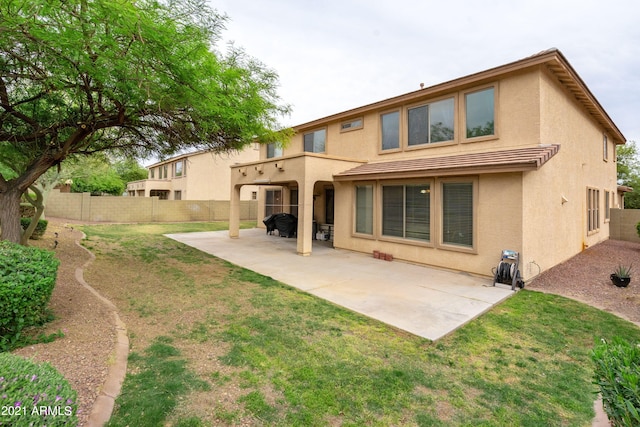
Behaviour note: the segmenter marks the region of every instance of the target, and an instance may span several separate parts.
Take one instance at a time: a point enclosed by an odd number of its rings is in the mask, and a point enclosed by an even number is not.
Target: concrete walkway
[[[396,261],[384,261],[376,259],[369,255],[331,248],[328,242],[314,242],[312,256],[304,257],[296,254],[296,240],[266,234],[264,229],[240,230],[240,237],[236,239],[228,238],[228,231],[172,234],[168,237],[243,267],[259,273],[334,303],[414,334],[432,340],[437,340],[486,311],[514,293],[510,287],[500,285],[493,287],[491,279],[484,278]]]

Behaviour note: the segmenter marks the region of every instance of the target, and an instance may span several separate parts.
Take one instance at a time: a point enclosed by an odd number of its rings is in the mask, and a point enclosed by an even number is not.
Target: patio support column
[[[297,239],[297,253],[303,256],[307,256],[311,255],[312,249],[312,241],[313,209],[313,192],[315,181],[306,178],[303,182],[298,181],[298,187],[299,191],[298,196],[299,200]]]
[[[236,185],[231,188],[230,200],[229,221],[229,238],[239,238],[240,208],[240,195],[241,185]]]

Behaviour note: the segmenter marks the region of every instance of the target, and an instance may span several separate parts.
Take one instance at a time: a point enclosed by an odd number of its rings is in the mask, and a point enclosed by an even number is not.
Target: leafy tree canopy
[[[17,177],[0,175],[0,206],[1,238],[19,242],[18,204],[20,196],[40,175],[73,154],[89,154],[116,150],[140,157],[167,156],[181,149],[212,149],[218,151],[241,148],[250,141],[269,142],[288,139],[291,131],[278,128],[278,117],[289,112],[289,107],[281,104],[276,92],[277,74],[232,45],[224,55],[213,49],[227,18],[210,8],[204,0],[5,0],[0,3],[0,163],[19,165]]]
[[[71,180],[71,191],[76,192],[89,192],[95,195],[109,194],[118,196],[123,194],[126,187],[127,182],[148,178],[148,170],[138,164],[136,160],[129,158],[119,158],[113,159],[104,153],[98,153],[91,156],[74,156],[65,161],[59,176],[59,182]]]
[[[638,149],[634,141],[629,141],[625,145],[617,146],[617,172],[618,184],[632,187],[633,191],[625,194],[625,208],[636,209],[640,209],[640,163]]]

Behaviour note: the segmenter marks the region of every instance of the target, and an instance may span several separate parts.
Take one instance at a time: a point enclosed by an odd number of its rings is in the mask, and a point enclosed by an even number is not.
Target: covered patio
[[[240,189],[245,185],[282,186],[287,189],[295,187],[298,193],[298,221],[296,245],[296,251],[299,255],[308,256],[312,251],[314,212],[314,191],[318,182],[333,183],[333,175],[361,165],[367,162],[346,159],[328,155],[305,152],[305,153],[232,166],[231,171],[231,189],[229,227],[228,236],[234,238],[240,237],[239,231],[240,203]],[[289,196],[291,192],[287,191],[285,195],[285,206],[290,206]]]

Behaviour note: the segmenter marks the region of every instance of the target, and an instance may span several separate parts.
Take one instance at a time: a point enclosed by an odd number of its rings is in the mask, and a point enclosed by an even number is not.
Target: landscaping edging
[[[95,260],[95,255],[76,240],[76,244],[89,253],[90,259],[75,271],[75,277],[78,282],[95,296],[112,311],[116,330],[115,357],[114,363],[109,368],[107,377],[98,396],[93,405],[87,424],[90,427],[101,427],[109,421],[115,404],[115,400],[120,393],[123,382],[126,375],[127,364],[129,349],[129,341],[126,326],[117,313],[117,308],[111,301],[104,297],[99,293],[84,280],[84,270]],[[86,234],[82,233],[82,239],[86,238]]]

